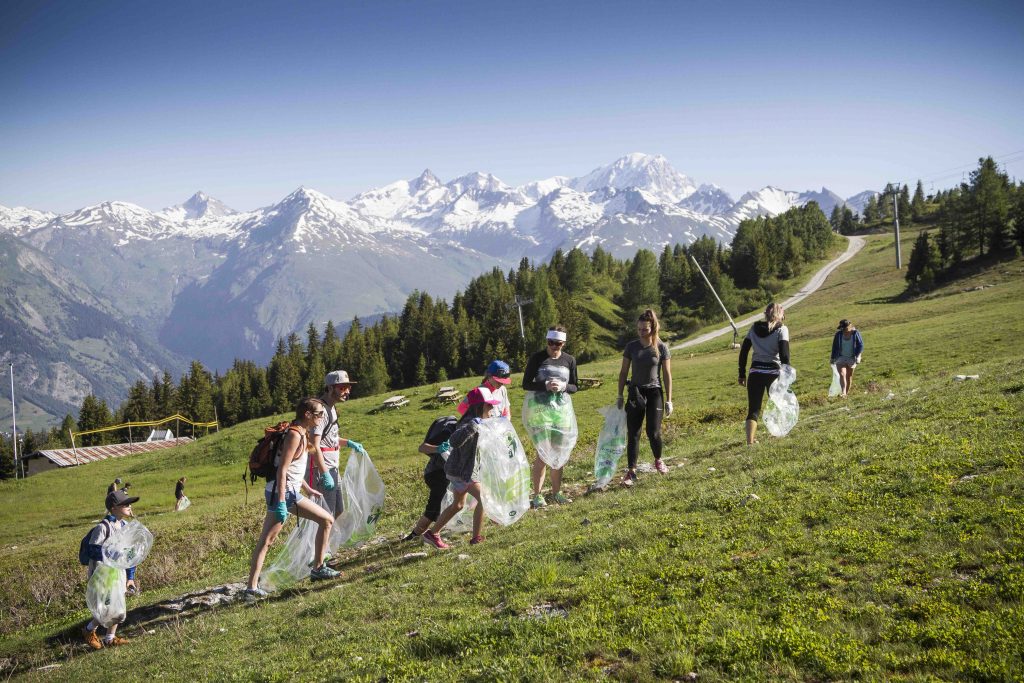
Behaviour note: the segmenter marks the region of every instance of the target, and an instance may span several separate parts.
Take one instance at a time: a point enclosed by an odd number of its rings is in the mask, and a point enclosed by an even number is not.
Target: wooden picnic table
[[[581,390],[598,387],[604,382],[601,378],[589,377],[578,377],[578,388]]]
[[[457,403],[461,399],[461,395],[455,387],[442,387],[437,392],[434,398],[436,402],[440,404],[453,403]]]
[[[396,409],[409,403],[409,400],[403,395],[397,395],[389,398],[382,402],[381,409]]]

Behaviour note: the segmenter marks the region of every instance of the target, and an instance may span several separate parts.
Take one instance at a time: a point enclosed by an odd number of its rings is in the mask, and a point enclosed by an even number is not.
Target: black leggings
[[[778,374],[758,373],[748,373],[746,382],[748,397],[748,413],[745,420],[758,421],[760,414],[764,395],[768,390],[771,384],[778,378]]]
[[[627,452],[628,466],[631,470],[636,467],[640,430],[646,416],[646,431],[655,460],[660,460],[662,455],[662,446],[661,425],[663,414],[663,395],[660,387],[652,387],[648,388],[638,387],[638,391],[646,400],[646,408],[631,408],[627,403],[626,408],[627,436]]]
[[[424,480],[430,490],[428,501],[423,516],[432,521],[436,521],[440,514],[442,501],[448,488],[449,482],[444,470],[440,469],[424,475]]]

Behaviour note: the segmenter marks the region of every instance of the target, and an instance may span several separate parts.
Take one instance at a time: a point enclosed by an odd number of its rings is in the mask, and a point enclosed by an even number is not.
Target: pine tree
[[[926,208],[925,197],[921,180],[918,180],[911,204],[911,217],[914,222],[919,222],[923,220]]]
[[[634,256],[622,285],[621,307],[623,312],[623,322],[626,329],[630,329],[641,312],[647,308],[655,308],[659,306],[661,301],[661,296],[658,283],[659,279],[657,260],[654,254],[648,250],[642,248]]]
[[[842,224],[842,207],[838,202],[834,207],[829,218],[829,222],[833,230],[834,231],[839,232]]]
[[[77,432],[89,431],[113,425],[112,416],[106,402],[92,394],[88,394],[83,400],[77,424]],[[86,435],[82,436],[80,445],[87,446],[99,445],[110,442],[109,432]]]
[[[15,474],[15,470],[13,460],[13,452],[12,439],[6,437],[0,436],[0,480],[4,480],[14,478]]]
[[[911,220],[912,216],[909,189],[907,185],[903,184],[901,186],[897,196],[897,201],[899,216],[901,220],[906,222]]]
[[[980,254],[984,254],[987,245],[989,252],[1000,252],[1009,248],[1009,181],[1007,175],[1001,172],[991,156],[979,160],[979,168],[971,174],[970,195],[971,219]]]
[[[930,238],[926,231],[922,231],[916,240],[909,259],[907,271],[905,277],[912,291],[926,291],[934,286],[935,281],[941,267],[941,258],[938,247]]]
[[[877,195],[872,194],[869,198],[864,210],[864,219],[865,223],[874,223],[878,221],[880,217],[879,206]]]
[[[523,309],[525,331],[526,335],[526,347],[532,349],[540,348],[543,344],[549,327],[558,324],[558,312],[556,303],[549,289],[546,277],[532,277],[530,296],[533,302]],[[478,360],[482,361],[489,355],[493,355],[493,343],[491,352]]]

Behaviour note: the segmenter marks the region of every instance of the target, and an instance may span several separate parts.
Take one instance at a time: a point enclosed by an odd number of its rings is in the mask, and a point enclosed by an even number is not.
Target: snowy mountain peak
[[[441,181],[434,175],[430,169],[425,169],[417,178],[409,182],[409,191],[413,194],[421,192],[442,185]]]
[[[20,237],[37,228],[41,227],[54,218],[55,213],[39,211],[20,206],[11,208],[0,206],[0,232],[8,232]]]
[[[715,215],[726,213],[734,205],[734,201],[729,194],[714,184],[702,184],[695,192],[676,204],[680,207],[688,209],[700,214]]]
[[[624,156],[607,166],[601,167],[584,176],[571,181],[570,186],[577,190],[587,192],[609,187],[620,190],[631,188],[642,190],[662,202],[676,203],[694,193],[697,188],[691,179],[675,170],[664,156],[639,153],[632,153]]]
[[[206,218],[219,218],[237,213],[215,198],[211,197],[202,191],[198,191],[182,204],[164,212],[169,218],[173,215],[180,215],[180,220],[200,220]]]
[[[490,173],[473,172],[449,182],[446,186],[450,188],[459,194],[472,190],[478,190],[492,192],[510,192],[512,189]]]

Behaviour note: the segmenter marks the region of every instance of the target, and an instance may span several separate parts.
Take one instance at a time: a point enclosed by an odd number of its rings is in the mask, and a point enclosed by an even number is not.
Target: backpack
[[[300,431],[298,427],[293,427],[290,422],[281,422],[276,425],[265,428],[263,437],[259,439],[250,454],[248,465],[249,478],[253,482],[259,477],[263,477],[269,481],[276,476],[278,464],[277,459],[278,451],[284,436],[290,430]]]
[[[94,527],[83,537],[80,543],[79,556],[78,556],[80,564],[87,566],[89,565],[91,560],[88,549],[90,539],[95,528]],[[108,520],[104,519],[100,523],[108,526],[108,537],[111,529],[109,527],[110,524]]]
[[[434,445],[439,445],[444,441],[448,440],[454,431],[459,421],[455,416],[443,416],[434,420],[424,438],[424,442]]]

